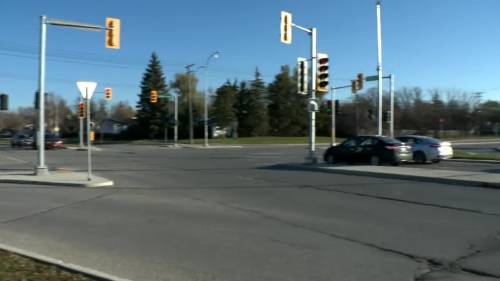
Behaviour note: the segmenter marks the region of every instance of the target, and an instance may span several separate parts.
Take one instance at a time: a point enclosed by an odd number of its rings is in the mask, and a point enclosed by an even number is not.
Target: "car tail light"
[[[430,147],[433,148],[438,148],[442,146],[439,144],[431,144]]]
[[[392,151],[399,151],[400,149],[400,147],[398,146],[385,146],[386,149]]]

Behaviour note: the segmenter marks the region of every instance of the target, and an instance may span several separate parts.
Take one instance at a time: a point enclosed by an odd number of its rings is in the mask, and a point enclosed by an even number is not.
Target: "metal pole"
[[[35,169],[35,174],[40,176],[49,174],[48,169],[45,163],[45,64],[46,42],[46,32],[47,20],[46,16],[40,16],[40,36],[39,79],[39,103],[38,107],[39,109],[38,113],[39,117],[37,142],[38,150],[37,165]]]
[[[377,35],[378,57],[378,62],[377,66],[378,78],[378,135],[382,135],[382,114],[383,116],[382,103],[383,86],[382,75],[382,51],[381,18],[381,4],[380,0],[377,0],[376,8],[377,12]]]
[[[84,119],[83,117],[79,117],[79,124],[80,128],[79,135],[79,147],[82,148],[84,147],[83,136],[83,119]]]
[[[178,94],[175,95],[174,113],[174,123],[175,121],[174,128],[174,146],[177,147],[178,137]]]
[[[91,152],[90,127],[90,99],[88,93],[88,88],[86,88],[86,107],[87,115],[86,113],[87,123],[87,148],[88,154],[87,152],[88,158],[88,181],[92,181],[92,173],[91,156]]]
[[[332,99],[331,106],[331,111],[332,115],[331,120],[331,146],[335,146],[336,144],[336,106],[335,102],[336,98],[336,89],[332,89],[331,92],[331,101]]]
[[[208,147],[208,100],[207,81],[207,76],[208,60],[204,68],[204,147]]]
[[[395,82],[394,78],[395,80],[394,74],[391,74],[390,77],[390,113],[391,111],[390,118],[390,137],[393,138],[394,136],[394,108]]]
[[[317,50],[316,46],[317,38],[317,32],[316,28],[311,28],[311,56],[312,60],[311,73],[311,90],[310,103],[316,103],[316,83],[317,61]],[[308,105],[309,107],[309,154],[307,160],[308,163],[313,164],[318,163],[315,155],[315,136],[316,132],[315,123],[316,114],[314,106]]]
[[[188,101],[189,121],[189,134],[190,144],[192,144],[194,143],[193,136],[194,135],[193,128],[193,108],[191,93],[191,67],[195,65],[193,64],[189,64],[191,65],[186,66],[187,70],[188,80]]]

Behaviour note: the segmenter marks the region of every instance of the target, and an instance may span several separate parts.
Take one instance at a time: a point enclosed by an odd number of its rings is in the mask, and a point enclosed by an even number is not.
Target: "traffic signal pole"
[[[333,88],[331,90],[331,111],[332,115],[331,120],[331,146],[335,146],[336,144],[336,99],[336,90],[337,89]]]
[[[35,168],[35,174],[40,176],[49,174],[48,169],[45,163],[45,69],[46,47],[46,42],[47,16],[40,16],[40,50],[39,73],[39,93],[38,118],[39,120],[38,125],[38,129],[37,136],[36,140],[38,148],[37,153],[37,164]]]
[[[382,69],[382,49],[381,26],[381,5],[380,0],[377,0],[376,8],[377,14],[377,37],[378,61],[377,65],[378,79],[378,135],[382,135],[382,117],[383,113],[382,104],[383,100],[382,97],[383,91],[382,74],[383,76]]]
[[[309,111],[309,126],[310,130],[309,139],[309,153],[308,157],[306,161],[311,164],[317,164],[317,159],[315,154],[316,146],[315,148],[316,138],[316,111],[318,107],[316,99],[316,94],[317,82],[316,78],[317,74],[317,32],[316,28],[311,28],[311,56],[312,60],[311,81],[311,91]]]
[[[394,74],[392,74],[388,77],[390,77],[390,113],[391,111],[390,118],[390,137],[393,138],[394,136],[394,105],[395,85],[395,79]]]
[[[50,19],[43,15],[40,18],[40,39],[39,62],[39,90],[38,118],[37,147],[38,147],[37,154],[37,162],[35,168],[35,175],[39,176],[48,175],[49,171],[45,161],[45,86],[46,55],[46,41],[47,25],[58,26],[68,28],[77,29],[85,31],[91,31],[98,32],[102,30],[110,30],[114,29],[98,25],[88,24],[56,19]],[[119,49],[119,45],[114,47]]]

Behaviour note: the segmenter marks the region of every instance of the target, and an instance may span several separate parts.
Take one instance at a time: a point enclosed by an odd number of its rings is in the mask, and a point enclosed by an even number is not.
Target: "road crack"
[[[73,202],[66,204],[61,205],[46,209],[18,217],[1,221],[0,220],[0,224],[7,224],[19,221],[24,219],[33,217],[48,213],[60,209],[74,206],[79,205],[103,198],[121,191],[118,189],[107,193],[96,196],[83,200]]]
[[[459,272],[461,271],[480,276],[500,279],[500,276],[467,267],[460,266],[458,262],[471,257],[477,253],[474,251],[453,261],[422,256],[382,246],[366,241],[356,239],[346,236],[321,230],[314,227],[289,221],[266,213],[258,210],[237,206],[219,201],[209,201],[199,197],[185,196],[188,198],[208,204],[214,204],[234,210],[255,215],[265,219],[277,222],[296,228],[309,231],[314,233],[364,246],[386,253],[409,259],[419,264],[419,266],[414,274],[414,281],[424,281],[430,273],[442,271],[453,272]]]

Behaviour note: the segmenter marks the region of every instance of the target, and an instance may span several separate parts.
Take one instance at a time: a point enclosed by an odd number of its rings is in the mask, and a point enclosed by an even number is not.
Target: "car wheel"
[[[380,157],[375,155],[374,155],[370,157],[370,165],[379,165],[381,164]]]
[[[391,165],[394,166],[399,166],[400,164],[400,162],[392,162]]]
[[[431,162],[436,163],[440,163],[440,159],[435,159]]]
[[[419,164],[425,164],[427,161],[426,157],[424,153],[420,151],[416,152],[415,152],[413,156],[414,161]]]
[[[335,156],[331,154],[329,154],[326,158],[326,163],[331,164],[335,164],[336,160],[335,161]]]

